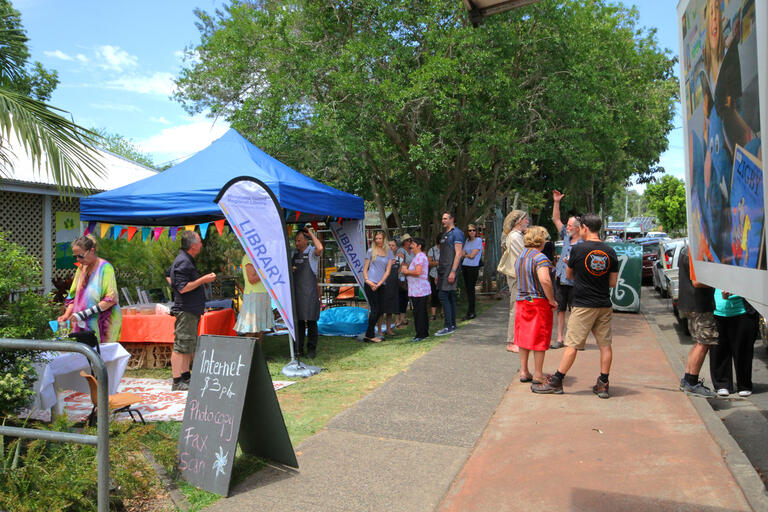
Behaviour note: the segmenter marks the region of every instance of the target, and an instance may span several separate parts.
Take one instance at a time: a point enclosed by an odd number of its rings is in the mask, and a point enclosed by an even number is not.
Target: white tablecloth
[[[78,391],[86,393],[90,393],[87,381],[79,374],[81,370],[90,371],[88,360],[83,354],[68,352],[50,352],[45,354],[48,362],[34,365],[38,375],[34,390],[38,393],[32,408],[48,409],[54,406],[57,401],[56,389]],[[100,345],[101,356],[107,368],[109,379],[109,394],[116,393],[128,363],[130,355],[119,343],[106,343]]]

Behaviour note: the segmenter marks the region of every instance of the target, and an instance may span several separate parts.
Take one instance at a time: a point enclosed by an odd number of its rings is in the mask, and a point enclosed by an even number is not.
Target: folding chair
[[[122,293],[125,301],[125,305],[134,305],[134,303],[130,294],[127,288],[128,287],[122,287],[121,290]]]
[[[119,393],[109,396],[108,401],[108,406],[111,413],[115,416],[119,413],[127,412],[135,423],[136,421],[133,412],[137,413],[142,423],[146,424],[141,412],[137,409],[131,408],[131,406],[142,401],[142,397],[134,393],[129,393]],[[81,370],[80,375],[86,379],[88,383],[93,407],[88,419],[88,423],[92,426],[94,424],[98,393],[98,386],[96,378],[92,375]]]

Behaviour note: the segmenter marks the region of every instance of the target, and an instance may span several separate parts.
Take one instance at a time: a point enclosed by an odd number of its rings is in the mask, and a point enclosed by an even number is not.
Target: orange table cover
[[[135,342],[174,343],[174,333],[175,317],[168,315],[129,315],[125,314],[122,319],[121,342]],[[233,329],[235,322],[234,310],[230,309],[207,311],[201,318],[197,334],[213,334],[235,336],[236,332]]]

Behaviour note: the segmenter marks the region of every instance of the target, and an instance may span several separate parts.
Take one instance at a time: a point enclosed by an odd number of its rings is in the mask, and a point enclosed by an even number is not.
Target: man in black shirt
[[[580,231],[582,242],[572,247],[565,276],[574,282],[574,295],[572,312],[568,322],[565,344],[566,348],[557,371],[542,383],[532,385],[532,391],[536,393],[550,393],[561,394],[563,390],[563,379],[575,361],[577,351],[583,349],[590,331],[594,334],[600,351],[600,360],[601,372],[592,391],[601,398],[609,398],[609,389],[608,378],[612,361],[611,331],[612,305],[610,298],[610,289],[616,286],[618,275],[618,259],[614,250],[599,239],[599,232],[602,226],[602,219],[596,214],[585,214],[581,219]]]
[[[714,289],[695,280],[695,276],[691,275],[691,262],[689,252],[689,247],[685,246],[679,256],[679,270],[678,275],[679,285],[678,308],[679,314],[688,319],[689,330],[695,343],[689,352],[684,376],[680,383],[680,390],[690,394],[711,398],[715,396],[714,392],[705,386],[699,379],[699,374],[705,358],[710,347],[718,344],[719,335],[714,315],[715,306]]]
[[[175,338],[171,361],[173,380],[172,391],[187,390],[189,386],[190,374],[189,369],[197,344],[197,334],[199,320],[205,310],[205,297],[204,290],[201,285],[215,281],[216,275],[212,272],[200,278],[193,259],[200,253],[202,246],[200,237],[196,232],[184,230],[181,236],[181,248],[170,269],[171,286],[174,300],[171,313],[176,317],[175,328]]]

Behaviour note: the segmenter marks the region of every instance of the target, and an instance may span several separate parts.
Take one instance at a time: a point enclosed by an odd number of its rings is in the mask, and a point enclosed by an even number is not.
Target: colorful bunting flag
[[[142,242],[146,242],[150,235],[152,230],[152,228],[148,227],[143,227],[141,228],[142,234]]]
[[[154,229],[154,239],[155,241],[159,240],[164,228],[162,227],[157,227],[155,228]]]
[[[190,231],[194,231],[195,229],[195,224],[191,224],[193,225],[186,225],[185,224],[184,229]]]
[[[130,242],[137,231],[137,227],[133,226],[129,226],[127,232],[127,238]]]
[[[317,231],[318,231],[318,227],[319,225],[318,221],[312,221],[311,224],[314,230]]]
[[[199,224],[200,228],[200,234],[202,239],[205,239],[210,223],[211,222],[204,222],[206,223],[201,223]]]
[[[124,229],[121,225],[121,228],[117,238],[122,238],[126,235],[128,230],[125,227]]]
[[[96,223],[95,221],[90,221],[88,224],[88,226],[85,231],[85,233],[86,235],[94,232],[95,231]]]
[[[110,224],[102,223],[100,225],[100,238],[104,238],[111,226]]]
[[[297,211],[296,210],[295,220],[298,221],[301,214],[301,212]]]
[[[175,241],[177,233],[179,228],[177,227],[170,227],[169,230],[169,235],[172,241]]]
[[[215,220],[214,224],[219,235],[220,236],[224,235],[223,234],[223,230],[226,220],[227,219],[221,219],[216,221]]]
[[[116,224],[113,228],[112,233],[112,237],[115,241],[116,240],[120,237],[121,233],[122,226]]]

